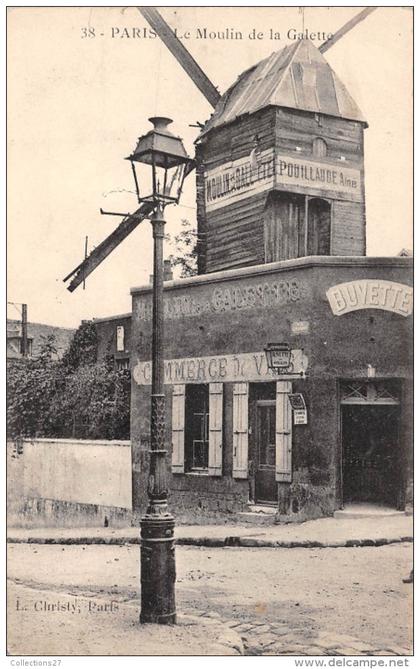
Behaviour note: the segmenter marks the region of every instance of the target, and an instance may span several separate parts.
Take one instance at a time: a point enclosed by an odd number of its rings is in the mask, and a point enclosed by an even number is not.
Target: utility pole
[[[21,353],[24,358],[28,357],[28,323],[27,308],[27,304],[22,304],[21,321],[22,332],[21,347]]]

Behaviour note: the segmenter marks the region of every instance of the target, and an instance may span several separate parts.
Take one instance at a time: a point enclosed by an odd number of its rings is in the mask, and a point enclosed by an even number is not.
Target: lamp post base
[[[174,532],[175,520],[169,513],[164,515],[146,514],[141,520],[141,604],[140,623],[176,624],[175,589],[175,581],[176,577],[175,560]]]

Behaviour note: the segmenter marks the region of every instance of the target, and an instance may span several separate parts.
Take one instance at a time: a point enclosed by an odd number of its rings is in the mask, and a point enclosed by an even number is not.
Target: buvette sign
[[[327,297],[334,315],[342,315],[356,310],[367,309],[380,309],[396,313],[406,317],[412,313],[413,305],[413,288],[407,285],[380,279],[364,279],[338,284],[328,289],[326,292]]]

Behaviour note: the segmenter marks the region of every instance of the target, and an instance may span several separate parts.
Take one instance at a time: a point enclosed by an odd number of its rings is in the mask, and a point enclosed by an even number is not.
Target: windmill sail
[[[369,16],[378,7],[367,7],[360,12],[354,17],[345,24],[339,30],[335,32],[333,37],[325,42],[319,47],[319,52],[324,53],[340,40],[344,35],[345,35],[351,30],[359,23]]]
[[[149,203],[144,203],[136,212],[124,218],[117,228],[91,252],[89,256],[62,280],[65,282],[75,275],[67,288],[71,293],[75,290],[118,245],[150,214],[153,209],[153,205]]]
[[[149,24],[162,40],[195,84],[206,98],[213,108],[215,107],[221,97],[219,92],[207,76],[169,26],[157,10],[153,7],[138,7],[139,11]]]
[[[125,217],[116,229],[95,248],[93,250],[88,257],[72,270],[62,281],[67,282],[73,275],[74,277],[67,288],[72,293],[120,243],[145,219],[149,217],[154,208],[153,203],[145,202],[133,213]],[[186,176],[194,170],[195,165],[192,160],[188,165],[186,171]]]

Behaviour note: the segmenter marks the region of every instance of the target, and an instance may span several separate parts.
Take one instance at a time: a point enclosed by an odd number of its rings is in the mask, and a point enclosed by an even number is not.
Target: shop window
[[[178,385],[173,387],[172,412],[172,473],[203,473],[214,476],[220,476],[222,472],[222,436],[223,414],[223,386],[220,382],[209,384],[200,384]]]
[[[317,157],[322,158],[326,156],[327,154],[327,145],[325,141],[321,138],[318,137],[313,140],[312,151],[314,156]]]
[[[209,398],[208,385],[204,384],[189,385],[186,387],[185,402],[185,415],[186,419],[185,436],[185,453],[186,471],[200,471],[207,470],[208,466],[209,436]]]
[[[125,344],[124,339],[125,337],[124,326],[120,325],[118,325],[116,329],[116,333],[117,351],[120,352],[125,350]]]

